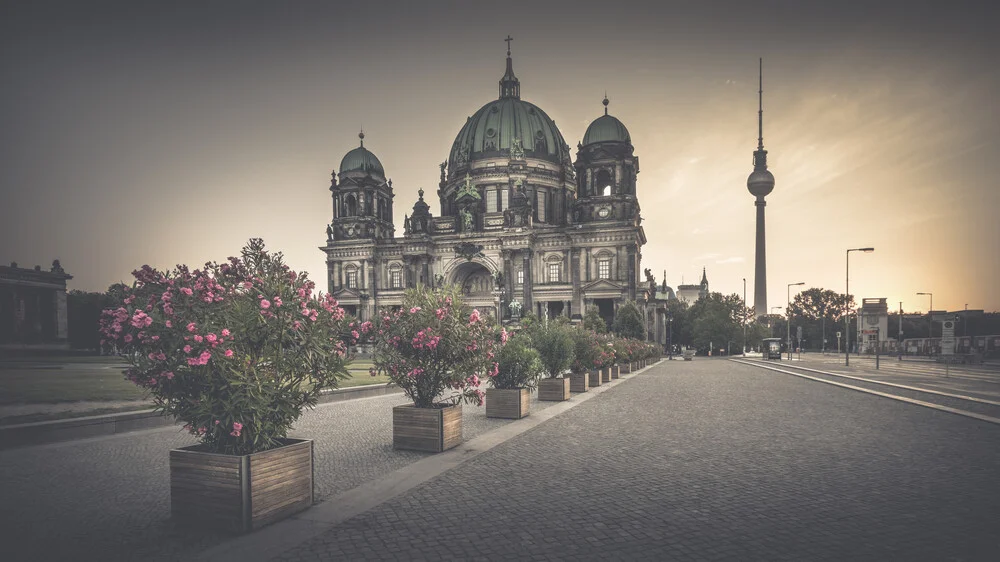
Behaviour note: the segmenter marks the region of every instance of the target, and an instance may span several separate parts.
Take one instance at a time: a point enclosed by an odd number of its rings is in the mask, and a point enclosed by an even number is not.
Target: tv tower
[[[767,152],[763,147],[762,128],[762,57],[759,62],[759,100],[758,123],[758,143],[757,150],[753,152],[754,170],[748,177],[747,184],[748,189],[756,198],[755,202],[756,210],[756,252],[755,256],[754,303],[755,316],[759,317],[768,314],[767,301],[765,223],[765,197],[773,190],[775,181],[772,173],[768,171],[766,162]]]

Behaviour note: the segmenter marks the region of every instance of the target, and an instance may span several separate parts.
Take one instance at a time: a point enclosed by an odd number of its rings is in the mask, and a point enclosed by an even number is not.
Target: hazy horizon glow
[[[754,206],[746,185],[757,137],[757,57],[764,57],[764,142],[777,185],[767,200],[768,302],[783,307],[787,282],[844,291],[844,250],[873,245],[874,254],[852,254],[850,288],[856,298],[887,297],[891,310],[926,311],[929,300],[916,292],[934,292],[934,309],[1000,309],[1000,160],[1000,113],[995,109],[1000,83],[991,55],[1000,45],[989,27],[991,6],[955,5],[944,11],[922,2],[839,3],[837,7],[805,7],[796,2],[616,5],[611,23],[604,3],[471,5],[430,7],[388,3],[252,2],[174,3],[99,1],[8,4],[0,15],[3,143],[0,171],[0,262],[47,268],[58,257],[76,289],[102,291],[145,263],[163,270],[181,262],[194,266],[236,254],[249,237],[261,237],[325,289],[325,227],[331,217],[329,174],[356,144],[359,127],[394,183],[397,236],[422,187],[436,216],[438,169],[466,118],[496,96],[508,32],[523,96],[552,116],[574,153],[588,124],[602,113],[601,99],[607,89],[611,112],[629,128],[640,163],[638,187],[647,239],[642,263],[671,286],[697,282],[705,266],[712,291],[720,292],[753,295]]]

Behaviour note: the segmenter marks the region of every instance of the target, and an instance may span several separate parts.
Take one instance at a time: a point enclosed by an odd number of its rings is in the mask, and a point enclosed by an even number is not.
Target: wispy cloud
[[[736,256],[731,257],[715,261],[716,264],[741,263],[746,261],[744,257]]]

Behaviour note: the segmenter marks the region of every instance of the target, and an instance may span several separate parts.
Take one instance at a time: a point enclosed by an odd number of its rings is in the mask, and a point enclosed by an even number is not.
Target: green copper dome
[[[450,165],[460,164],[481,158],[495,157],[509,153],[518,140],[525,157],[543,159],[560,164],[568,157],[568,148],[563,137],[552,119],[543,111],[535,105],[520,99],[520,84],[513,72],[511,59],[508,52],[506,72],[499,82],[499,99],[487,103],[468,119],[454,141],[449,158]]]
[[[615,117],[605,114],[592,122],[586,131],[582,141],[583,145],[601,142],[622,142],[631,143],[630,135],[626,127]]]
[[[363,146],[364,133],[360,133],[359,137],[361,140],[361,146],[350,151],[345,155],[341,162],[339,169],[340,173],[351,172],[362,172],[376,174],[384,176],[384,170],[382,165],[377,157]]]
[[[487,103],[468,120],[455,139],[449,158],[451,164],[464,159],[468,161],[508,153],[512,147],[515,139],[519,140],[526,156],[562,163],[565,153],[565,141],[555,124],[541,108],[512,96]]]

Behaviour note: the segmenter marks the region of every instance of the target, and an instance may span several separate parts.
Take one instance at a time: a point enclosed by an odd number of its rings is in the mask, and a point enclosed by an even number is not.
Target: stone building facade
[[[500,311],[505,320],[516,309],[550,317],[564,315],[579,320],[587,305],[596,305],[609,322],[625,299],[642,301],[638,279],[644,235],[636,189],[639,164],[627,128],[607,110],[590,124],[572,160],[570,149],[556,125],[542,109],[522,99],[508,49],[505,73],[499,82],[499,95],[468,118],[456,137],[447,160],[441,163],[437,197],[439,216],[432,214],[423,189],[404,220],[402,237],[397,237],[393,217],[394,189],[379,159],[365,146],[362,132],[360,146],[348,152],[331,176],[332,220],[327,227],[327,243],[320,248],[327,256],[328,289],[349,312],[366,319],[381,307],[399,306],[406,287],[459,285],[468,303],[483,310]]]
[[[19,267],[16,263],[0,267],[0,349],[13,350],[24,350],[69,349],[66,282],[73,277],[65,273],[58,260],[54,260],[49,272],[37,265],[32,269]]]

